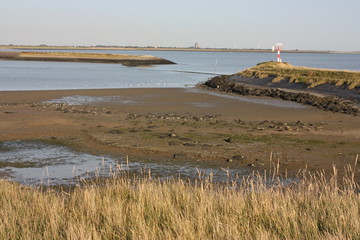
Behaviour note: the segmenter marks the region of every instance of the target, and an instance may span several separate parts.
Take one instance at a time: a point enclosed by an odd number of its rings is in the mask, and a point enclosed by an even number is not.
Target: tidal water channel
[[[98,156],[75,151],[63,146],[55,145],[37,141],[10,141],[6,142],[0,142],[0,177],[27,185],[34,186],[43,185],[47,186],[64,185],[71,185],[76,184],[83,180],[87,180],[97,177],[111,177],[124,172],[137,175],[150,174],[152,178],[161,179],[170,179],[177,178],[193,180],[198,179],[203,179],[211,175],[214,182],[226,182],[227,180],[240,178],[249,174],[251,170],[246,170],[242,168],[234,166],[230,167],[223,163],[207,162],[202,162],[168,159],[134,159],[123,156],[119,157],[105,156]]]

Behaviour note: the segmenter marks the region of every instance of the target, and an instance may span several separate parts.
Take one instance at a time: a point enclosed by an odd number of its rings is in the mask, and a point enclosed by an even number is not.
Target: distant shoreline
[[[110,47],[104,46],[83,46],[79,47],[61,46],[25,46],[27,45],[21,46],[11,46],[8,45],[4,46],[0,46],[0,49],[19,50],[117,50],[140,51],[178,51],[201,52],[241,52],[264,53],[270,53],[273,51],[270,49],[242,49],[220,48],[189,48],[155,47],[122,47],[108,46]],[[284,50],[281,52],[288,53],[339,53],[356,54],[360,54],[360,51],[345,52],[343,51],[331,51],[309,50]]]

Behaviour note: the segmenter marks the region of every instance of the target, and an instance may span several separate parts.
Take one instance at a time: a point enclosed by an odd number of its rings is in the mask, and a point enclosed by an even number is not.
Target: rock
[[[184,146],[195,146],[195,144],[193,143],[183,143]]]
[[[238,162],[243,163],[243,162],[245,158],[245,156],[241,155],[236,155],[231,158],[226,160],[228,162],[236,162],[234,161]]]
[[[188,142],[192,141],[192,139],[183,137],[179,137],[177,138],[181,141]]]
[[[116,129],[110,131],[107,133],[114,134],[122,134],[123,132],[123,131]]]
[[[174,133],[172,133],[168,135],[173,138],[177,137],[178,136]]]
[[[243,155],[236,155],[232,157],[232,159],[237,161],[241,161],[245,159],[245,156]]]
[[[186,156],[186,154],[181,153],[177,153],[173,155],[173,158],[185,158]]]
[[[174,141],[170,141],[169,140],[168,145],[173,146],[178,145],[178,143]]]

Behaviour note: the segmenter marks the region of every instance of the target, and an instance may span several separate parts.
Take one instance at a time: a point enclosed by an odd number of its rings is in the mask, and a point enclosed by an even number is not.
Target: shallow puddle
[[[217,105],[205,102],[195,102],[191,104],[193,105],[193,106],[201,108],[209,108],[214,107]]]
[[[208,94],[214,96],[230,99],[235,100],[251,103],[252,103],[271,106],[275,107],[286,108],[301,109],[308,108],[310,107],[299,103],[288,101],[267,97],[249,96],[245,96],[226,94],[219,93],[211,91],[205,91],[200,89],[194,88],[188,88],[190,89],[186,89],[186,91],[196,93]]]
[[[53,145],[35,141],[10,141],[6,142],[0,142],[0,177],[28,185],[53,185],[76,184],[79,180],[97,177],[106,177],[110,176],[118,171],[125,171],[129,173],[146,173],[150,171],[153,178],[167,179],[170,178],[178,178],[194,180],[207,177],[211,174],[214,182],[223,182],[229,180],[229,176],[234,179],[236,176],[240,177],[248,175],[250,171],[233,165],[230,169],[226,167],[224,163],[184,161],[171,159],[167,160],[141,159],[130,159],[127,161],[125,157],[120,157],[116,158],[104,156],[98,156],[77,152],[63,146]]]
[[[103,96],[99,97],[93,96],[88,96],[74,95],[72,96],[66,96],[61,98],[49,100],[44,103],[66,104],[69,105],[90,105],[100,103],[110,103],[129,104],[133,104],[136,102],[135,101],[119,96]]]

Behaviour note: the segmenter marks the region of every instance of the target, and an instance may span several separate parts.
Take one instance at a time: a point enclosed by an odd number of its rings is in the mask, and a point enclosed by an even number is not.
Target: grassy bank
[[[359,187],[353,180],[354,171],[349,168],[349,174],[339,186],[336,170],[331,178],[325,178],[323,174],[313,175],[304,172],[299,181],[288,187],[278,183],[272,187],[266,186],[263,178],[254,176],[237,185],[230,183],[224,186],[219,186],[207,181],[191,184],[179,180],[158,182],[148,178],[138,179],[123,177],[80,187],[68,193],[61,193],[53,191],[42,191],[1,180],[0,185],[0,239],[360,239],[360,218],[359,214],[360,198],[357,192]],[[276,182],[278,178],[272,177]]]
[[[325,69],[319,69],[303,67],[296,67],[286,63],[268,62],[264,62],[266,63],[261,63],[254,67],[245,70],[237,74],[243,77],[248,77],[265,78],[269,77],[273,78],[272,82],[276,82],[284,80],[288,80],[291,82],[307,84],[310,88],[326,83],[331,84],[338,86],[343,85],[347,86],[347,88],[352,89],[360,86],[360,72],[350,71],[329,70]]]
[[[77,62],[84,62],[107,63],[119,63],[124,65],[133,66],[140,65],[163,64],[175,64],[168,60],[158,57],[147,55],[134,55],[112,54],[86,53],[72,52],[43,52],[25,51],[23,52],[0,52],[0,59],[10,60],[35,61],[54,61]]]

